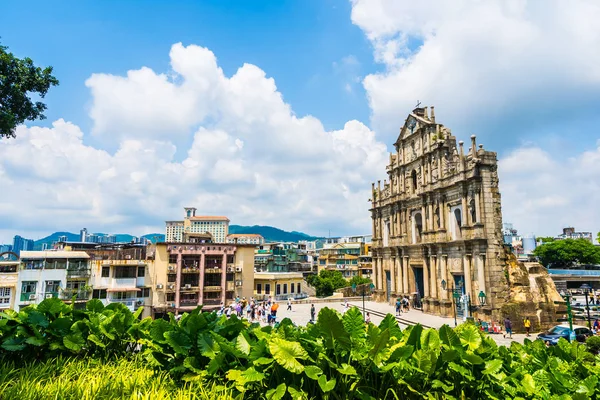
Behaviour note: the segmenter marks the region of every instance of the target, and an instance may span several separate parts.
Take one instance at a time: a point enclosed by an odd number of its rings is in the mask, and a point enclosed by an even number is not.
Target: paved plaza
[[[311,304],[292,304],[292,310],[288,312],[286,302],[280,301],[276,320],[280,321],[285,318],[290,318],[296,325],[306,325],[310,320],[310,310]],[[426,314],[418,310],[411,310],[406,313],[401,313],[400,318],[415,323],[419,323],[431,327],[438,328],[445,324],[454,327],[454,318],[447,318]],[[395,308],[387,304],[369,301],[367,301],[364,308],[387,314],[388,313],[395,314]],[[508,346],[510,345],[511,341],[523,342],[526,336],[525,334],[514,334],[512,340],[508,338],[504,338],[502,334],[492,334],[491,336],[498,344]],[[345,308],[343,300],[336,302],[315,302],[316,314],[323,308],[328,307],[343,313]],[[371,322],[378,324],[382,321],[383,317],[373,314],[371,316]],[[348,305],[357,307],[362,310],[362,301],[351,301]],[[533,339],[538,335],[533,333],[529,339]],[[404,328],[408,325],[400,323],[400,328]],[[458,319],[458,324],[464,321]]]

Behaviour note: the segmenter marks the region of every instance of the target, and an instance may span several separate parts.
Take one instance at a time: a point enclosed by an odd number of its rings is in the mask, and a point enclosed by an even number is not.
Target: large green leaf
[[[166,321],[162,319],[157,319],[152,322],[149,331],[150,337],[155,341],[159,343],[166,343],[166,339],[164,335],[167,332],[173,329],[173,326]]]
[[[325,342],[326,347],[332,349],[334,348],[337,342],[342,348],[349,349],[350,345],[350,337],[344,328],[344,326],[337,312],[334,310],[327,308],[323,308],[319,313],[317,322],[317,326]]]
[[[27,322],[32,325],[34,326],[38,326],[44,328],[48,327],[49,325],[49,321],[47,317],[39,311],[33,310],[28,313]]]
[[[342,363],[340,368],[337,368],[337,370],[340,374],[344,375],[348,375],[355,376],[357,373],[354,367],[348,364],[344,363]]]
[[[56,336],[64,336],[70,333],[70,329],[72,324],[71,318],[62,317],[56,319],[50,323],[49,328]]]
[[[67,335],[63,338],[63,343],[66,348],[71,350],[75,352],[77,352],[81,351],[84,346],[85,346],[86,342],[82,335],[78,333],[75,333]]]
[[[463,346],[465,346],[468,350],[473,351],[477,349],[482,343],[481,334],[478,330],[474,325],[467,325],[459,334],[460,340]]]
[[[42,313],[49,314],[55,316],[59,314],[64,311],[68,311],[68,306],[64,302],[57,298],[52,297],[52,298],[45,299],[37,306],[37,310]]]
[[[266,396],[267,400],[279,400],[283,398],[283,397],[286,393],[286,388],[287,388],[285,383],[281,383],[281,384],[276,387],[278,388],[268,390],[266,394]]]
[[[361,312],[357,307],[352,307],[343,315],[342,320],[344,328],[353,341],[358,341],[365,338],[366,326]]]
[[[462,345],[460,339],[454,330],[447,325],[443,325],[439,330],[439,336],[443,344],[444,344],[450,347],[458,347]]]
[[[235,348],[245,355],[249,355],[251,347],[246,336],[245,332],[241,332],[237,337],[235,341]]]
[[[106,346],[106,345],[99,337],[94,334],[90,334],[89,336],[88,334],[87,340],[102,348],[105,348]]]
[[[198,347],[200,350],[202,355],[209,358],[214,358],[220,350],[220,346],[216,343],[211,335],[207,333],[203,333],[198,336],[197,343]]]
[[[31,336],[26,339],[26,343],[30,344],[34,346],[42,346],[46,344],[47,342],[45,338],[41,337],[39,337]]]
[[[421,347],[424,349],[436,350],[434,351],[439,352],[440,348],[440,339],[437,330],[433,329],[427,329],[422,332],[421,337]]]
[[[11,352],[16,351],[20,351],[26,348],[25,339],[23,338],[12,337],[3,341],[2,345],[1,347],[6,350]]]
[[[402,337],[402,332],[399,326],[397,319],[393,315],[388,313],[384,318],[379,325],[379,327],[382,331],[388,328],[389,334],[390,332],[390,337],[395,337],[399,339]]]
[[[299,343],[287,341],[279,338],[273,337],[269,342],[269,348],[272,355],[276,362],[288,371],[298,374],[304,372],[304,367],[298,360],[304,360],[309,356]]]
[[[321,375],[318,380],[318,383],[321,389],[324,393],[326,393],[334,389],[336,384],[336,379],[327,380],[325,375]]]
[[[101,300],[97,299],[90,299],[86,304],[86,309],[91,312],[100,313],[104,309],[104,305]]]
[[[311,365],[305,367],[305,373],[310,379],[317,380],[319,377],[324,372],[319,367]]]
[[[182,332],[176,331],[169,331],[164,333],[165,338],[167,343],[172,347],[177,354],[188,355],[190,350],[192,346],[192,343],[188,335]]]
[[[532,395],[536,393],[536,386],[533,377],[529,374],[525,374],[522,379],[521,383],[523,387],[528,394]]]
[[[243,377],[246,382],[259,382],[263,380],[264,380],[265,376],[262,372],[257,371],[254,367],[250,367],[242,372],[241,376]]]
[[[485,374],[497,374],[502,369],[503,361],[499,359],[495,359],[490,361],[485,362],[485,368],[482,373]]]
[[[386,329],[382,331],[375,341],[372,348],[369,352],[369,356],[374,360],[375,364],[380,364],[380,362],[384,360],[387,354],[385,353],[389,353],[387,346],[389,341],[390,335],[389,329]]]
[[[418,324],[415,325],[411,327],[410,326],[410,331],[409,336],[406,343],[409,345],[413,346],[415,349],[419,349],[421,345],[421,334],[423,329],[422,325]]]

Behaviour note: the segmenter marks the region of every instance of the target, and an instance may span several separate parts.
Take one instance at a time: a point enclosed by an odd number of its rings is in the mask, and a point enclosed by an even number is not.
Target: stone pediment
[[[395,144],[397,144],[404,140],[408,139],[411,136],[419,131],[422,127],[436,123],[423,116],[419,115],[415,111],[411,112],[407,117],[404,124],[401,129],[397,140]]]

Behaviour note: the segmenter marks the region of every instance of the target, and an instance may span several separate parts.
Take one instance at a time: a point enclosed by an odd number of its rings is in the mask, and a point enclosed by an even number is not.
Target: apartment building
[[[364,278],[368,278],[371,279],[373,271],[372,266],[371,243],[363,245],[362,252],[358,259],[358,265],[359,275]]]
[[[0,310],[10,309],[14,308],[15,303],[16,289],[18,282],[18,271],[20,263],[15,253],[9,252],[2,252],[0,255]]]
[[[318,268],[319,272],[324,269],[340,271],[346,279],[350,279],[355,276],[359,275],[359,258],[364,252],[364,243],[337,243],[324,248],[320,251]]]
[[[254,269],[254,246],[211,242],[210,235],[192,234],[187,238],[187,242],[170,242],[160,243],[150,246],[154,259],[155,294],[153,301],[154,315],[160,316],[167,312],[173,312],[177,313],[192,310],[201,304],[204,309],[218,309],[222,303],[227,304],[237,297],[244,297],[249,298],[253,295]]]
[[[184,242],[188,241],[184,237],[185,233],[193,234],[200,233],[209,233],[212,237],[212,243],[226,243],[226,238],[228,234],[230,220],[224,216],[196,216],[197,209],[192,207],[184,207],[185,215],[183,220],[173,221],[166,221],[166,232],[165,241],[169,243],[172,242]]]
[[[239,244],[255,245],[259,245],[264,244],[265,240],[261,235],[257,234],[229,234],[226,238],[226,243]]]
[[[76,301],[83,301],[88,300],[91,293],[89,285],[90,271],[88,263],[89,257],[87,253],[80,251],[73,251],[58,250],[54,251],[20,251],[20,264],[16,289],[15,303],[13,308],[17,310],[23,307],[33,304],[38,304],[46,298],[60,298],[65,301],[72,300],[74,296]]]

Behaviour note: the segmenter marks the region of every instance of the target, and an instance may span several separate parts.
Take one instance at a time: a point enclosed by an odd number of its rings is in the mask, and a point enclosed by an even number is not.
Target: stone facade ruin
[[[562,300],[545,269],[536,263],[525,265],[512,258],[503,244],[502,229],[501,198],[498,185],[497,154],[477,145],[475,136],[471,136],[470,146],[466,151],[463,141],[458,142],[449,129],[436,122],[433,108],[419,107],[409,114],[395,144],[395,153],[391,153],[387,171],[388,179],[372,185],[373,275],[376,299],[394,303],[397,296],[407,296],[426,313],[448,316],[458,312],[460,317],[472,316],[490,321],[502,321],[505,316],[510,316],[517,330],[526,314],[531,320],[533,329],[548,325],[556,319],[554,301]],[[485,304],[481,306],[481,296],[485,294]]]

